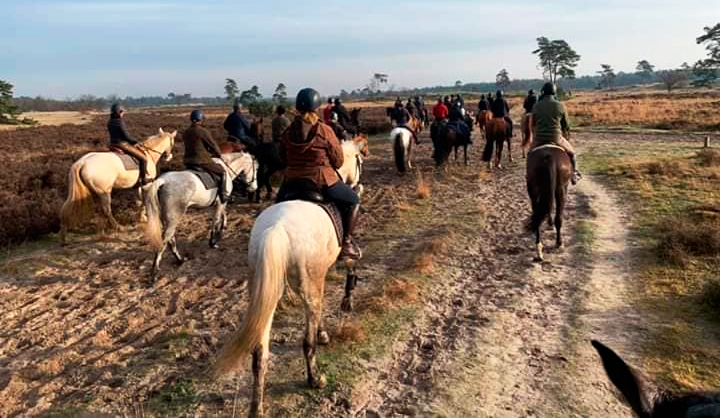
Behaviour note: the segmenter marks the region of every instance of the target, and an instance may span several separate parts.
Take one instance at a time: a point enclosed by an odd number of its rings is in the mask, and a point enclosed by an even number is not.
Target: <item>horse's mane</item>
[[[163,132],[151,136],[146,139],[147,140],[142,141],[142,143],[145,147],[153,149],[161,143],[165,138],[170,136],[171,134],[163,131]]]

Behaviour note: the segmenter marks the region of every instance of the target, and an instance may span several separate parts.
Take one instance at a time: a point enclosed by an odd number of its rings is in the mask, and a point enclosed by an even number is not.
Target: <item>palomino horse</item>
[[[522,118],[521,125],[522,138],[521,149],[522,155],[525,159],[528,148],[532,142],[533,138],[532,125],[532,113],[525,113]]]
[[[476,123],[482,133],[485,133],[487,125],[488,122],[492,119],[492,115],[490,111],[488,110],[482,110],[484,111],[479,111],[476,117]]]
[[[269,207],[260,214],[251,232],[248,254],[249,265],[253,273],[248,282],[249,306],[238,331],[226,344],[214,367],[219,374],[233,371],[247,355],[252,353],[252,368],[254,377],[250,416],[255,417],[263,415],[263,399],[265,376],[268,365],[271,326],[275,309],[283,294],[286,282],[302,299],[305,307],[306,323],[303,347],[306,363],[308,384],[314,388],[323,388],[326,383],[325,377],[319,373],[316,363],[316,350],[318,341],[323,344],[328,342],[329,338],[322,326],[322,310],[325,279],[328,270],[337,260],[340,249],[335,229],[329,216],[319,205],[306,201],[294,200],[279,203]],[[351,292],[356,278],[352,272],[352,263],[345,263],[348,273],[344,299],[341,307],[345,310],[352,310]],[[357,153],[345,159],[345,164],[355,164]]]
[[[61,227],[60,232],[61,242],[65,243],[67,230],[78,225],[92,213],[92,199],[100,205],[103,214],[109,223],[112,229],[119,229],[120,225],[115,219],[111,210],[111,193],[113,189],[128,189],[138,185],[139,169],[126,170],[120,156],[114,152],[106,152],[92,152],[84,155],[71,166],[69,174],[68,196],[62,207],[60,214]],[[172,150],[177,131],[170,133],[164,132],[160,127],[158,135],[152,136],[141,143],[139,147],[147,157],[147,176],[153,178],[157,173],[157,164],[162,156],[168,162],[172,157]],[[139,196],[142,190],[138,187]]]
[[[152,274],[153,279],[157,277],[163,253],[169,244],[172,252],[180,265],[186,260],[178,251],[174,235],[179,221],[189,207],[206,208],[216,204],[215,216],[211,227],[210,246],[217,249],[222,232],[227,225],[226,204],[220,201],[217,187],[207,189],[197,175],[191,171],[185,170],[164,173],[152,183],[144,187],[145,204],[148,218],[145,231],[147,240],[155,252]],[[241,152],[222,155],[222,159],[214,158],[215,162],[220,164],[225,168],[227,181],[224,186],[228,191],[232,190],[233,180],[239,177],[247,186],[248,191],[253,192],[257,187],[257,161],[248,153]]]
[[[605,370],[611,382],[617,387],[636,415],[642,418],[672,418],[676,417],[695,418],[720,418],[720,392],[697,392],[677,393],[665,390],[655,390],[636,372],[612,350],[601,343],[593,339],[592,344],[599,353]]]
[[[350,140],[342,141],[343,152],[344,156],[344,164],[338,171],[342,181],[355,190],[359,197],[363,194],[364,188],[360,181],[362,170],[363,158],[368,157],[369,153],[368,141],[367,136],[362,134]]]
[[[554,224],[556,229],[556,248],[563,248],[561,230],[568,185],[572,174],[572,167],[570,159],[564,149],[556,145],[548,144],[536,147],[528,152],[526,178],[527,188],[532,207],[532,216],[528,228],[535,233],[537,251],[535,261],[543,261],[543,245],[541,241],[541,225],[549,217],[552,224],[551,212],[554,204],[555,208]]]
[[[397,170],[401,174],[412,168],[412,159],[413,139],[411,131],[407,128],[402,126],[398,126],[393,129],[390,134],[390,139],[392,143],[394,159]]]
[[[483,157],[483,161],[487,162],[489,169],[492,165],[493,148],[495,152],[494,166],[497,168],[502,168],[501,164],[501,160],[504,143],[507,141],[508,145],[508,161],[513,162],[511,151],[511,141],[509,136],[507,133],[507,122],[502,118],[491,118],[485,127],[486,141]]]

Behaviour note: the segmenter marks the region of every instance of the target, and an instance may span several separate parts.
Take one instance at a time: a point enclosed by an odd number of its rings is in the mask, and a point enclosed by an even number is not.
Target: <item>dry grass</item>
[[[709,280],[703,288],[701,296],[703,304],[710,313],[717,318],[720,318],[720,277],[715,279]]]
[[[426,199],[431,196],[431,187],[424,179],[422,172],[418,170],[417,172],[417,176],[416,195],[418,199]]]
[[[716,167],[720,166],[720,150],[708,149],[704,149],[697,152],[696,158],[698,165],[705,167]]]
[[[451,237],[447,235],[433,238],[428,242],[422,245],[413,262],[413,267],[418,273],[427,274],[433,271],[437,259],[443,257],[447,250]]]
[[[659,258],[684,267],[689,265],[693,257],[711,257],[720,256],[720,223],[716,217],[697,216],[694,212],[686,215],[673,217],[657,225],[662,238],[658,242],[657,250]]]
[[[642,94],[612,93],[602,93],[584,94],[567,102],[567,108],[570,116],[574,123],[583,126],[630,126],[659,129],[690,129],[713,130],[720,129],[720,96],[714,93],[703,92],[689,93],[674,93],[669,95],[664,93]]]
[[[384,295],[388,300],[394,303],[401,302],[405,304],[409,304],[414,303],[418,300],[419,296],[418,288],[416,284],[405,279],[393,279],[389,284],[385,286]]]
[[[347,323],[343,322],[333,330],[331,337],[331,341],[341,343],[363,342],[366,338],[364,330],[362,326],[354,322]]]

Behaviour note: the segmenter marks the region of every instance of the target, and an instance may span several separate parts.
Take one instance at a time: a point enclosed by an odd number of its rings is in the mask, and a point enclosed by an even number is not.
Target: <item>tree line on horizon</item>
[[[576,76],[575,69],[581,57],[564,39],[551,40],[546,37],[537,38],[538,47],[531,52],[537,56],[544,78],[528,79],[511,79],[509,72],[504,68],[499,71],[494,82],[464,83],[459,79],[451,86],[436,86],[397,90],[392,86],[383,92],[382,87],[388,85],[389,75],[384,73],[375,73],[364,87],[349,91],[342,89],[337,95],[344,100],[376,100],[391,95],[427,95],[440,94],[452,91],[471,93],[490,93],[499,88],[510,91],[521,91],[538,88],[546,81],[553,81],[563,90],[613,89],[621,87],[659,83],[670,92],[675,88],[686,85],[697,87],[713,87],[720,77],[720,22],[712,27],[703,27],[704,34],[695,39],[697,44],[705,44],[708,56],[691,65],[684,63],[678,68],[656,71],[654,66],[646,60],[638,61],[635,72],[616,72],[610,64],[602,64],[600,70],[594,75]],[[103,97],[83,95],[73,99],[58,100],[41,97],[13,97],[13,85],[0,79],[0,123],[33,123],[31,119],[19,120],[19,113],[27,111],[88,110],[107,109],[113,102],[120,102],[129,107],[179,106],[200,103],[207,105],[225,105],[236,101],[248,107],[250,112],[258,116],[269,116],[276,105],[288,104],[287,89],[284,83],[279,83],[271,97],[267,98],[261,94],[257,84],[242,92],[234,78],[225,78],[225,96],[205,97],[194,97],[189,93],[179,94],[172,92],[165,96],[121,97],[114,95]]]

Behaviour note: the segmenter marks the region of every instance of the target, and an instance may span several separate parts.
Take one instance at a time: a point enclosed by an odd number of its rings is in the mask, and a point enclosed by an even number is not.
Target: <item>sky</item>
[[[594,74],[605,62],[618,71],[633,71],[638,60],[646,59],[659,68],[674,68],[686,61],[691,64],[706,55],[703,47],[695,43],[703,28],[720,22],[720,0],[523,0],[503,1],[467,0],[274,1],[250,2],[226,0],[3,0],[0,33],[0,78],[15,85],[15,95],[67,98],[83,94],[131,96],[190,93],[194,96],[223,96],[226,77],[235,79],[242,91],[257,83],[262,93],[269,97],[279,82],[286,84],[290,95],[305,86],[316,87],[324,96],[365,86],[376,71],[389,74],[388,86],[398,88],[455,84],[456,79],[465,82],[493,81],[499,69],[506,68],[512,78],[541,78],[536,56],[532,54],[538,36],[566,40],[581,57],[576,74]]]

